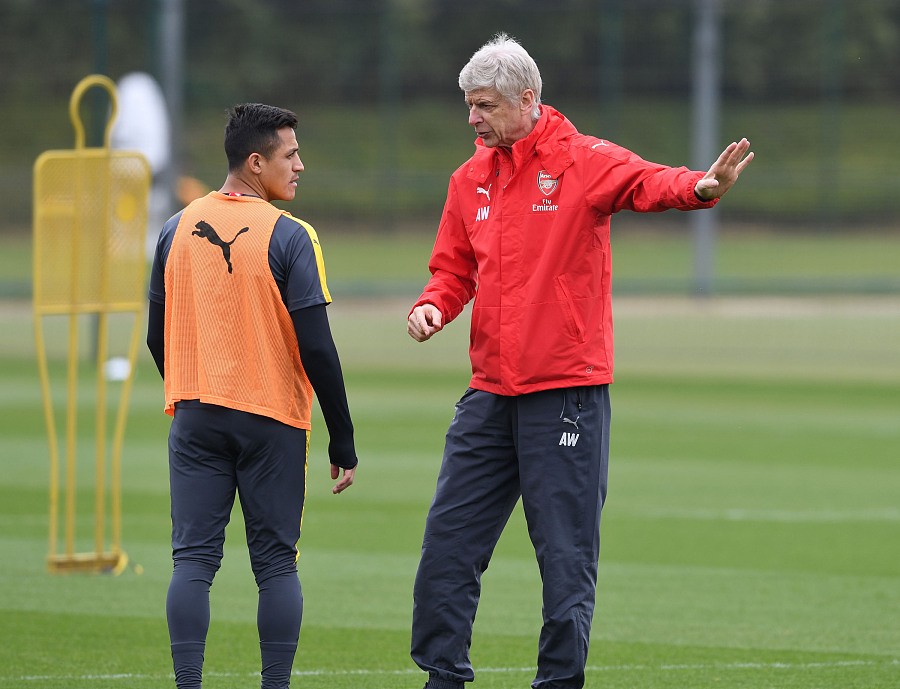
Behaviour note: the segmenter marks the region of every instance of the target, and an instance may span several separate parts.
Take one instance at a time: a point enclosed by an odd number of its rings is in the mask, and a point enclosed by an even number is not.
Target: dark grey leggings
[[[236,494],[241,502],[251,563],[259,591],[257,619],[262,659],[263,689],[287,688],[299,634],[303,602],[296,561],[304,499],[308,433],[268,418],[213,405],[192,401],[178,403],[169,436],[170,487],[172,506],[172,542],[174,567],[167,598],[167,617],[178,689],[200,688],[205,642],[210,620],[209,591],[222,560],[225,534]]]

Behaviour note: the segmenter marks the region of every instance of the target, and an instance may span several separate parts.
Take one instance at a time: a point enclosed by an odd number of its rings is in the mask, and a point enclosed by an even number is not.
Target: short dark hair
[[[228,113],[228,121],[225,128],[224,145],[229,171],[238,170],[252,153],[256,152],[267,158],[273,154],[279,142],[277,132],[286,127],[296,129],[298,117],[291,111],[273,106],[257,103],[246,103],[234,106]]]

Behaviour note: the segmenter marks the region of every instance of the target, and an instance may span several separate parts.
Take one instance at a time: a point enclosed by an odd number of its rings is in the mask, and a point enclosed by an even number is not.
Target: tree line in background
[[[0,227],[27,228],[31,209],[30,166],[42,151],[73,146],[67,106],[74,86],[86,75],[99,71],[115,80],[132,71],[148,72],[160,80],[171,54],[183,54],[183,130],[175,151],[185,173],[214,184],[222,173],[221,132],[225,110],[233,103],[257,99],[303,112],[303,147],[311,170],[303,206],[311,212],[358,218],[377,213],[428,214],[444,199],[447,173],[467,155],[472,141],[457,83],[458,71],[474,51],[499,30],[517,37],[537,60],[544,80],[543,101],[561,107],[582,130],[605,135],[659,162],[679,164],[688,162],[692,81],[692,37],[700,10],[719,7],[723,135],[748,134],[760,154],[740,196],[728,204],[729,212],[751,218],[806,218],[825,228],[865,216],[889,225],[900,210],[896,193],[896,105],[900,99],[900,0],[493,0],[327,0],[0,0],[0,182],[11,198]],[[160,31],[172,6],[181,7],[184,39],[181,47]],[[99,106],[93,109],[95,124],[104,117]]]
[[[356,103],[388,95],[433,97],[452,92],[460,65],[493,33],[502,29],[520,39],[536,58],[550,93],[596,95],[612,87],[629,93],[682,94],[690,88],[690,36],[698,4],[691,0],[495,0],[492,4],[467,0],[330,0],[326,3],[285,0],[184,0],[187,103],[211,97],[230,101],[250,91],[277,102],[287,84],[318,102]],[[830,88],[855,98],[883,99],[900,97],[900,0],[721,0],[723,36],[723,88],[730,99],[814,99]],[[7,98],[36,99],[69,90],[78,77],[105,65],[119,74],[132,70],[155,72],[165,45],[157,39],[162,0],[2,0],[0,92]]]

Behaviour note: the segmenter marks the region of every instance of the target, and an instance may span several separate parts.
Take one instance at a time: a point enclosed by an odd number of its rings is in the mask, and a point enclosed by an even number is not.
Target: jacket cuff
[[[706,200],[699,196],[696,191],[696,183],[707,173],[698,172],[691,182],[688,190],[686,196],[689,200],[688,208],[693,209],[697,209],[710,208],[718,204],[719,198],[715,198],[710,200]]]

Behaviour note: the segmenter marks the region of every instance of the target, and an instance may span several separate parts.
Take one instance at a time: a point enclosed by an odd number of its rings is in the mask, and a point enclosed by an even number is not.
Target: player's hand
[[[331,466],[331,478],[336,481],[340,476],[340,480],[333,486],[332,491],[333,494],[339,494],[352,485],[354,480],[356,467],[349,469],[345,469],[333,464]]]
[[[414,308],[410,314],[408,320],[408,334],[414,339],[419,342],[423,342],[429,339],[433,335],[441,330],[443,326],[443,317],[441,312],[438,308],[431,304],[426,303]]]
[[[723,151],[704,177],[699,180],[695,186],[694,190],[697,196],[705,200],[710,201],[724,196],[736,182],[739,175],[754,158],[754,152],[749,152],[750,142],[744,137],[740,142],[733,142]]]

